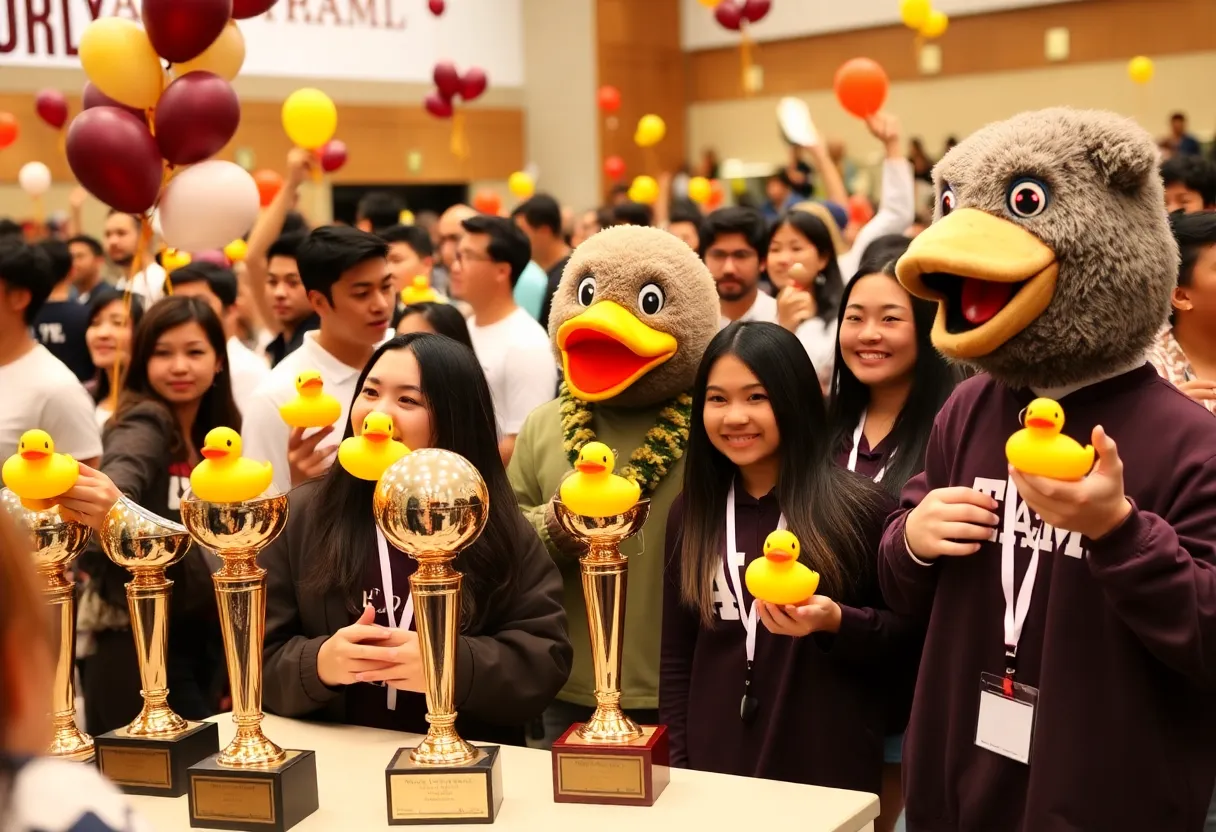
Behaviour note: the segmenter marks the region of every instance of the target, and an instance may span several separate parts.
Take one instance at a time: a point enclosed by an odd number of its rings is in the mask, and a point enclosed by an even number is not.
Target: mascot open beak
[[[914,239],[896,267],[899,281],[913,295],[940,303],[932,332],[933,345],[949,357],[966,360],[989,354],[1024,329],[1050,305],[1059,272],[1054,251],[1030,232],[1012,222],[976,209],[960,208],[931,226]]]
[[[626,389],[646,373],[670,359],[677,352],[677,341],[673,336],[647,326],[625,308],[611,301],[605,300],[593,304],[581,314],[563,323],[558,329],[556,343],[561,352],[564,374],[571,393],[581,399],[594,402],[610,399]]]

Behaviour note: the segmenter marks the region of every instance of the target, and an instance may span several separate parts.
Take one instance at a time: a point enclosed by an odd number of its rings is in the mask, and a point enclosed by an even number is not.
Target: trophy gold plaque
[[[288,515],[288,497],[282,495],[235,503],[211,503],[187,498],[181,505],[183,522],[196,542],[213,550],[223,560],[223,567],[213,575],[233,703],[234,739],[217,755],[210,756],[189,768],[190,822],[192,827],[284,832],[318,809],[316,764],[314,751],[284,750],[269,740],[262,731],[262,680],[266,608],[266,571],[257,565],[257,554],[283,531]]]
[[[652,806],[669,781],[669,740],[665,726],[638,726],[620,708],[622,656],[628,561],[618,546],[641,530],[649,514],[650,500],[641,500],[625,513],[596,519],[576,514],[559,501],[554,502],[555,517],[562,529],[587,546],[587,553],[580,558],[580,570],[585,599],[594,669],[596,708],[589,722],[573,725],[552,745],[554,802]]]
[[[0,504],[29,539],[36,569],[43,582],[43,595],[52,612],[52,619],[58,648],[51,706],[53,726],[53,740],[47,754],[63,759],[82,762],[94,760],[94,740],[78,728],[75,718],[75,693],[74,684],[76,641],[75,620],[75,586],[66,577],[66,568],[84,549],[90,537],[90,529],[82,524],[64,520],[56,507],[42,512],[26,509],[17,495],[7,488],[0,491]]]
[[[489,494],[478,470],[460,455],[437,449],[423,449],[410,453],[389,467],[377,483],[373,504],[375,520],[387,540],[417,561],[417,570],[409,577],[426,687],[428,733],[417,747],[399,749],[386,769],[389,825],[440,823],[493,823],[503,797],[499,748],[495,746],[474,747],[459,736],[455,728],[456,651],[461,607],[461,574],[451,566],[458,553],[480,535],[489,516]]]
[[[151,513],[124,497],[114,504],[106,516],[98,536],[102,548],[111,561],[131,572],[133,580],[125,586],[141,681],[142,710],[128,726],[95,737],[99,768],[109,779],[131,794],[174,797],[187,793],[189,766],[219,751],[218,725],[213,722],[187,722],[168,706],[167,661],[171,581],[166,578],[165,569],[182,559],[191,543],[187,528]]]

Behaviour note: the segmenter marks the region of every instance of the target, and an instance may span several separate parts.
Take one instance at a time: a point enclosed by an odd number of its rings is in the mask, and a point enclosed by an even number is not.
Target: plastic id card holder
[[[1029,764],[1039,692],[1036,688],[1014,682],[1010,677],[982,672],[980,682],[979,709],[975,742],[977,746],[1025,764]]]

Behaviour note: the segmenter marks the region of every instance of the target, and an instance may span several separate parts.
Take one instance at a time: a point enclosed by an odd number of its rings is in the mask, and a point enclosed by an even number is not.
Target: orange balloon
[[[11,113],[5,112],[0,112],[0,149],[6,148],[15,142],[19,134],[19,128],[17,120]]]
[[[716,179],[710,180],[710,195],[708,200],[705,205],[705,208],[712,211],[721,206],[725,197],[725,193],[721,181]]]
[[[272,170],[264,169],[254,173],[253,178],[257,186],[261,206],[267,208],[284,186],[284,181],[280,174]]]
[[[473,208],[480,213],[491,215],[498,215],[502,207],[502,203],[500,195],[495,191],[487,189],[478,192],[474,198],[473,203]]]
[[[878,63],[868,58],[856,58],[848,61],[839,68],[835,76],[834,87],[838,101],[845,110],[860,118],[864,118],[880,111],[888,93],[889,81],[886,73]]]

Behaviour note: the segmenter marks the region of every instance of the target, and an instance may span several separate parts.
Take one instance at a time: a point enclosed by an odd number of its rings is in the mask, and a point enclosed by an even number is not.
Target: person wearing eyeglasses
[[[767,251],[768,224],[757,209],[745,207],[728,207],[714,211],[706,218],[702,229],[700,254],[716,283],[721,309],[720,329],[737,320],[777,323],[777,303],[773,297],[761,291],[759,285],[763,251]]]

